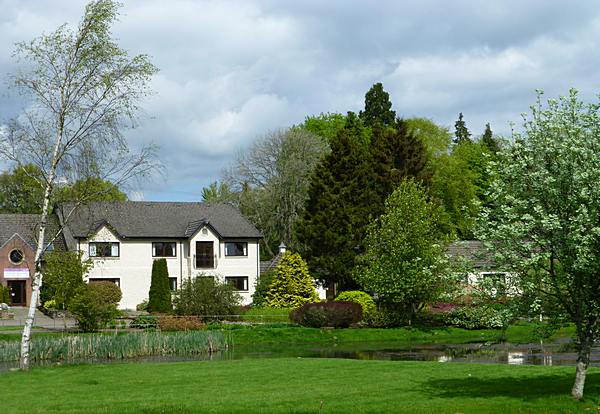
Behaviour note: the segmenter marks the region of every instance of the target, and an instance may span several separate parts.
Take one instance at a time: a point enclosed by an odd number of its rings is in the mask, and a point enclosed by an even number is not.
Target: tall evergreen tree
[[[463,115],[461,111],[458,119],[455,123],[455,136],[454,143],[459,144],[465,142],[471,142],[471,134],[466,125],[465,121],[463,119]]]
[[[297,237],[312,274],[318,279],[326,283],[337,283],[339,288],[355,288],[351,273],[357,255],[363,251],[363,240],[367,225],[371,221],[373,206],[376,197],[374,193],[371,169],[372,165],[367,145],[360,138],[353,135],[353,128],[349,124],[331,141],[331,152],[316,166],[309,189],[309,195],[302,218],[296,227]]]
[[[489,123],[486,123],[485,129],[483,134],[481,138],[481,142],[489,151],[491,153],[495,155],[500,150],[498,142],[494,137]]]
[[[428,152],[422,141],[409,131],[407,123],[400,119],[395,121],[393,128],[379,129],[375,132],[372,143],[374,183],[377,196],[376,210],[372,211],[376,217],[382,213],[385,199],[407,178],[412,178],[427,185],[431,179],[430,172],[427,168],[428,162]]]
[[[149,294],[148,308],[150,312],[167,313],[173,310],[171,298],[171,292],[169,284],[169,279],[166,259],[158,259],[153,261],[151,283]]]
[[[367,125],[372,127],[376,125],[385,126],[389,126],[394,123],[396,116],[395,111],[391,110],[392,104],[389,98],[389,94],[383,89],[382,83],[375,83],[365,95],[365,109],[359,115],[362,121]]]

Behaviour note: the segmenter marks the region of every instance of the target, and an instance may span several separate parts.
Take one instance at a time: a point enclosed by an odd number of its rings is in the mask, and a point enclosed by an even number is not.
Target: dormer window
[[[247,245],[249,245],[245,242],[226,242],[225,245],[225,256],[247,256]]]
[[[116,242],[89,242],[89,257],[120,257],[120,243]]]

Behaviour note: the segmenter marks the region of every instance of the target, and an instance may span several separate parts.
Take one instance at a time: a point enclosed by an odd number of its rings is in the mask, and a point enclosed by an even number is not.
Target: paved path
[[[74,319],[68,318],[64,321],[62,318],[52,319],[36,309],[34,324],[35,327],[50,329],[64,329],[66,321],[66,327],[70,328],[74,327],[76,323]],[[14,319],[0,319],[0,328],[8,326],[24,326],[27,316],[28,308],[24,307],[11,307],[10,312],[14,314]]]

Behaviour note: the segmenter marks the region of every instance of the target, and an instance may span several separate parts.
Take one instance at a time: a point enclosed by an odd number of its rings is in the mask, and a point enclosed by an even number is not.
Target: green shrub
[[[171,313],[173,310],[167,263],[166,259],[161,259],[153,260],[151,283],[149,292],[148,311],[156,313]]]
[[[370,312],[363,318],[363,322],[368,326],[374,328],[392,328],[405,325],[407,321],[405,311],[387,306],[382,306]]]
[[[45,263],[44,270],[42,301],[54,300],[56,304],[54,309],[67,309],[70,301],[81,288],[85,285],[84,278],[94,264],[91,260],[82,260],[82,252],[76,252],[52,251],[54,252],[47,252],[44,256]]]
[[[207,327],[198,316],[167,316],[163,315],[158,317],[158,326],[161,331],[182,331],[199,330],[204,329]]]
[[[297,308],[307,303],[311,303],[319,299],[315,287],[315,282],[309,273],[307,263],[296,253],[286,252],[275,269],[273,278],[268,289],[266,302],[267,306],[274,308]]]
[[[79,329],[85,332],[93,332],[104,326],[120,314],[117,308],[118,303],[121,299],[122,295],[119,288],[116,284],[106,281],[87,284],[82,287],[70,302],[69,309],[73,314],[77,320]]]
[[[254,294],[252,296],[252,303],[253,307],[262,307],[267,306],[267,294],[275,273],[271,271],[264,274],[260,275],[257,281]]]
[[[9,304],[10,302],[10,295],[8,287],[0,284],[0,303],[4,303]]]
[[[306,304],[295,310],[290,315],[290,319],[299,325],[318,328],[323,327],[345,328],[360,321],[362,317],[362,308],[359,303],[338,301],[336,302],[319,302]]]
[[[367,317],[370,313],[376,310],[376,306],[375,303],[369,294],[361,291],[346,291],[340,293],[334,301],[348,301],[357,303],[361,305],[363,313],[363,319]]]
[[[140,303],[136,305],[136,310],[139,311],[143,311],[147,312],[148,310],[148,300],[145,300]]]
[[[141,315],[133,319],[129,326],[130,328],[145,329],[156,329],[158,324],[158,317],[153,315]]]
[[[239,295],[230,284],[217,282],[215,278],[210,276],[198,275],[194,280],[184,280],[182,287],[176,294],[174,299],[175,311],[176,315],[190,315],[209,316],[216,319],[221,319],[225,315],[234,315],[238,313],[241,300]]]
[[[476,306],[462,306],[441,315],[442,319],[446,325],[454,326],[467,329],[501,329],[506,327],[511,322],[513,315],[509,308],[500,304],[480,304]]]

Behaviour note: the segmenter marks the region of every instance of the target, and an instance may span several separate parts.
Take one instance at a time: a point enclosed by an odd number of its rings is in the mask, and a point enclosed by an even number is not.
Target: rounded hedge
[[[370,295],[362,291],[344,291],[339,294],[335,299],[335,301],[347,301],[357,303],[361,305],[363,314],[363,318],[367,317],[371,313],[376,310],[376,306],[374,301]]]

